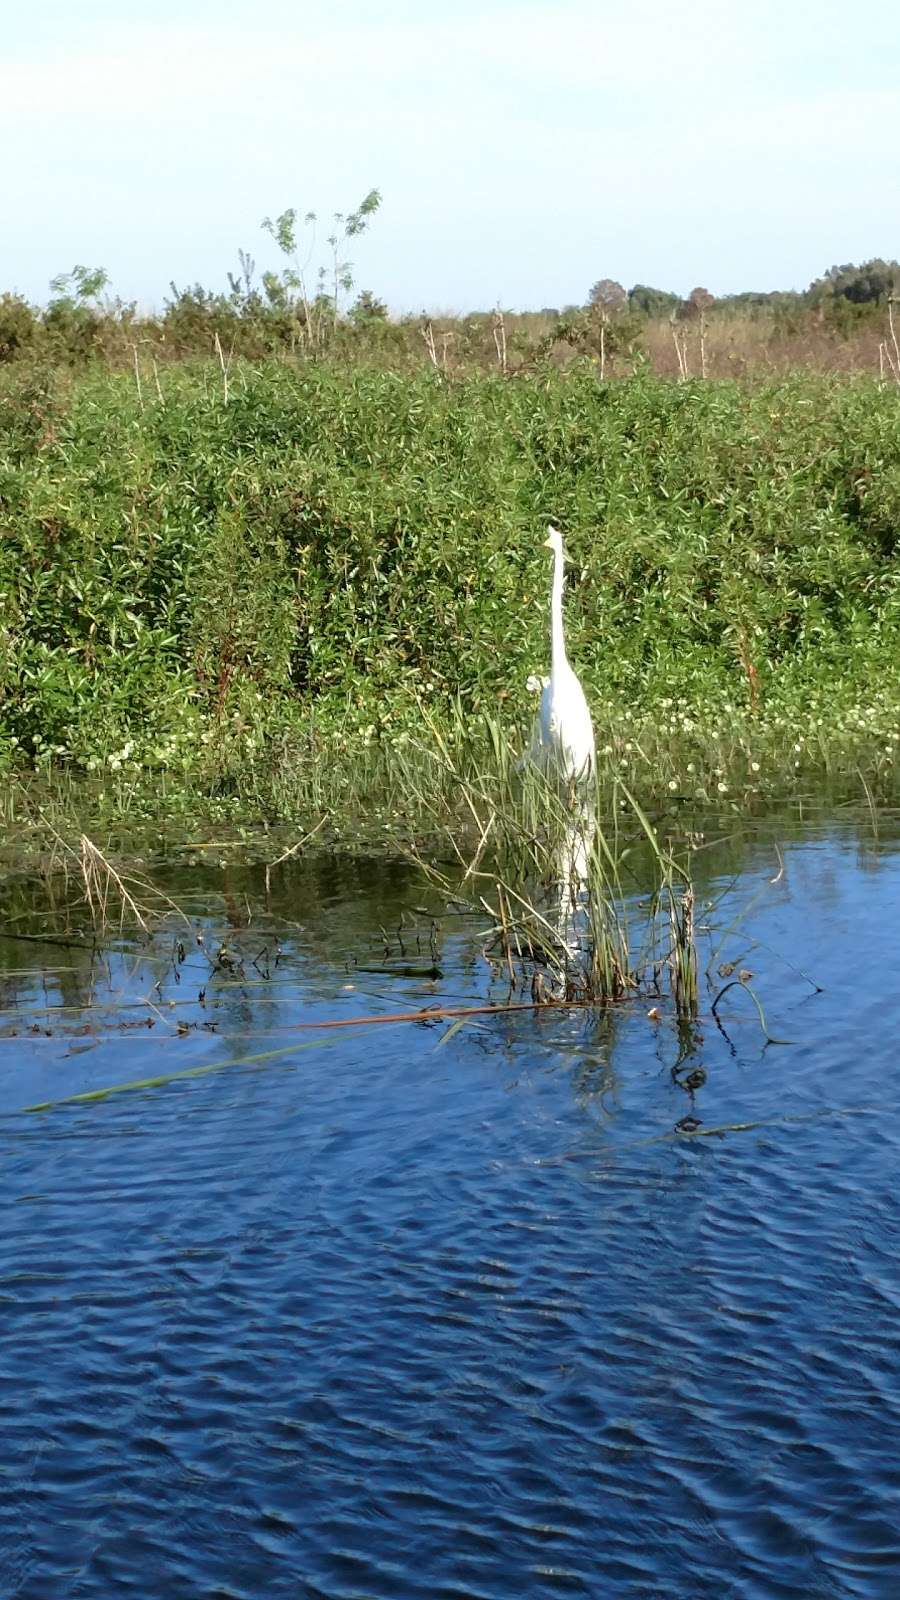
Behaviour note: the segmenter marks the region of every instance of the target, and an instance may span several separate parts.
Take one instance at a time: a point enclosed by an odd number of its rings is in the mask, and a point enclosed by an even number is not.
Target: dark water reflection
[[[723,1001],[724,1034],[705,1021],[688,1040],[644,1014],[510,1014],[444,1035],[438,1022],[292,1034],[296,1021],[479,1001],[491,988],[468,924],[441,922],[434,961],[428,902],[406,868],[326,857],[280,872],[267,900],[261,869],[171,866],[156,873],[207,931],[201,947],[172,927],[152,949],[81,949],[73,912],[66,946],[3,940],[0,1078],[2,1177],[0,1567],[3,1597],[411,1597],[632,1596],[655,1600],[900,1594],[900,1431],[897,990],[892,960],[900,902],[900,853],[833,829],[788,843],[781,879],[772,845],[745,841],[708,859],[707,895],[742,875],[713,918],[720,931],[748,903],[750,912],[715,958],[751,967],[771,1032],[796,1042],[767,1049],[751,1001],[739,992]],[[34,885],[8,885],[5,927],[46,933]],[[23,1116],[23,1106],[154,1076],[169,1082]],[[239,1058],[245,1062],[195,1077],[173,1075]],[[687,1113],[708,1138],[672,1132]],[[208,961],[225,938],[229,961]]]

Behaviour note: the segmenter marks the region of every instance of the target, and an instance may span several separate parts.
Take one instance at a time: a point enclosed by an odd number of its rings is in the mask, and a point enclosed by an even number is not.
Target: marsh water
[[[745,832],[696,858],[705,979],[703,1019],[690,1029],[643,1001],[608,1013],[551,1008],[317,1029],[296,1026],[504,1001],[504,975],[483,960],[477,919],[450,915],[406,864],[326,852],[266,870],[230,840],[159,849],[148,870],[184,911],[150,937],[93,939],[76,890],[10,872],[0,916],[0,1296],[0,1593],[8,1600],[327,1597],[331,1600],[507,1600],[558,1595],[678,1600],[886,1597],[900,1593],[900,1083],[896,957],[900,908],[900,835],[838,822]],[[722,997],[718,1027],[708,1005],[731,968],[749,973],[766,1022],[740,984]]]

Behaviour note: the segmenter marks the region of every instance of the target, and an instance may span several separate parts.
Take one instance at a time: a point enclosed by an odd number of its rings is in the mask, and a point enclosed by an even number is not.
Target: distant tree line
[[[746,291],[715,297],[704,287],[695,287],[685,299],[670,291],[639,284],[628,290],[615,280],[603,278],[594,284],[588,296],[588,306],[605,309],[609,313],[631,310],[652,318],[671,317],[689,319],[708,309],[788,311],[801,312],[837,306],[842,302],[855,307],[883,306],[900,288],[900,262],[877,258],[858,265],[848,264],[831,267],[804,291]]]

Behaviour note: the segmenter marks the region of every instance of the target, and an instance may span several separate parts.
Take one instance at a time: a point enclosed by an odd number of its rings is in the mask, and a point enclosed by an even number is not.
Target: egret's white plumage
[[[549,775],[557,775],[568,781],[589,779],[595,768],[595,742],[590,714],[581,684],[566,655],[562,609],[564,555],[561,533],[550,524],[545,545],[555,554],[551,593],[551,672],[549,678],[529,678],[529,688],[541,689],[540,705],[527,758]]]

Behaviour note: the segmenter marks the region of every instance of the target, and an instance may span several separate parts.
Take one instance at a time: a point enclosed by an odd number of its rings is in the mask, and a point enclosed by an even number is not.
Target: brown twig
[[[746,630],[743,626],[738,633],[738,649],[742,667],[748,682],[751,712],[755,714],[758,709],[759,690],[758,685],[758,670],[751,656]]]

